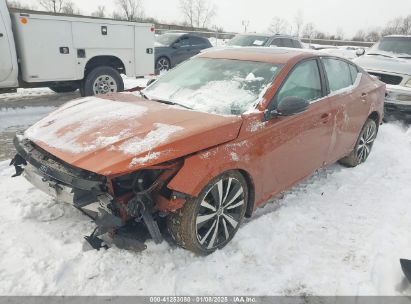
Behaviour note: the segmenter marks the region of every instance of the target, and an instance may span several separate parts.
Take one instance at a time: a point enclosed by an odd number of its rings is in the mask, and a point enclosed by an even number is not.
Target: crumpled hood
[[[238,136],[242,121],[241,117],[217,115],[194,111],[142,99],[131,94],[114,94],[106,97],[89,97],[76,100],[67,103],[31,127],[25,132],[25,136],[43,149],[69,164],[89,171],[104,175],[114,175],[128,173],[152,165],[175,159],[234,139]]]
[[[355,63],[367,70],[386,72],[392,73],[399,74],[411,75],[411,59],[394,58],[390,58],[382,56],[370,55],[364,55],[354,60]]]

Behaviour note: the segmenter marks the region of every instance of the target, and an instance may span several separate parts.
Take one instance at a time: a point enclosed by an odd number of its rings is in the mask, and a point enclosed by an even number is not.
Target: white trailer
[[[86,96],[121,91],[125,88],[120,73],[131,77],[145,76],[154,73],[154,28],[152,24],[147,24],[81,16],[73,16],[25,10],[8,9],[7,5],[5,0],[0,0],[0,92],[9,92],[15,90],[19,87],[49,87],[57,92],[68,92],[80,89],[81,95]]]

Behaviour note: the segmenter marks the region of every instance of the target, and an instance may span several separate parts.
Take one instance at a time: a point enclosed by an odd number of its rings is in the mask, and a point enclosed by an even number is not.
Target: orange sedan
[[[287,189],[320,168],[338,161],[344,165],[354,167],[367,160],[382,120],[385,85],[367,74],[364,70],[345,59],[296,50],[269,48],[243,48],[239,49],[212,50],[199,55],[165,74],[142,91],[79,99],[69,102],[16,137],[15,144],[18,153],[12,162],[16,169],[16,175],[23,174],[32,183],[61,201],[70,203],[96,220],[97,228],[87,239],[96,250],[113,243],[121,248],[140,250],[145,246],[127,229],[139,223],[141,229],[147,229],[155,242],[162,242],[161,221],[166,218],[168,230],[177,244],[198,254],[207,254],[225,246],[234,236],[245,216],[251,216],[254,210],[275,195]]]

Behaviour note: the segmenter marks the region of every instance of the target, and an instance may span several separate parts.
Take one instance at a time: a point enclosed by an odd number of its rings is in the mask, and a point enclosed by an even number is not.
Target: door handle
[[[327,123],[329,120],[331,116],[331,114],[329,113],[325,113],[323,114],[322,114],[320,118],[322,119],[320,120],[324,123]]]
[[[361,101],[365,102],[366,101],[366,97],[369,95],[367,93],[363,92],[361,95]]]
[[[0,33],[0,38],[4,37],[3,36],[3,33]]]

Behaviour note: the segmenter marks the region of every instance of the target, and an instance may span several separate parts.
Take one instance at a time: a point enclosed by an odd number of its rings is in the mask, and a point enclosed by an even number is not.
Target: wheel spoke
[[[217,218],[214,226],[214,231],[211,239],[209,243],[207,248],[209,249],[213,248],[218,232],[219,223],[219,219]]]
[[[201,204],[201,206],[211,210],[214,212],[216,212],[217,211],[215,207],[208,203],[207,201],[203,200]]]
[[[237,221],[229,215],[223,213],[224,218],[227,220],[234,229],[237,227],[238,223],[238,221]]]
[[[216,219],[211,226],[207,232],[201,240],[199,240],[199,241],[202,246],[212,231],[217,222],[217,219]]]
[[[240,188],[230,201],[224,205],[224,208],[226,208],[234,202],[243,192],[243,190],[241,186]]]
[[[233,209],[238,207],[244,204],[244,200],[242,200],[237,203],[233,205],[231,205],[227,207],[224,207],[228,210]]]
[[[229,235],[230,237],[228,230],[225,218],[224,217],[221,219],[223,224],[225,236],[226,240],[229,239]]]
[[[228,180],[228,183],[226,188],[226,192],[224,198],[223,197],[222,204],[223,202],[223,205],[226,200],[230,192],[232,180],[234,180],[230,177]]]
[[[197,217],[196,222],[197,226],[198,225],[213,218],[214,216],[215,218],[216,213],[212,213],[212,214],[205,215],[201,215]]]

